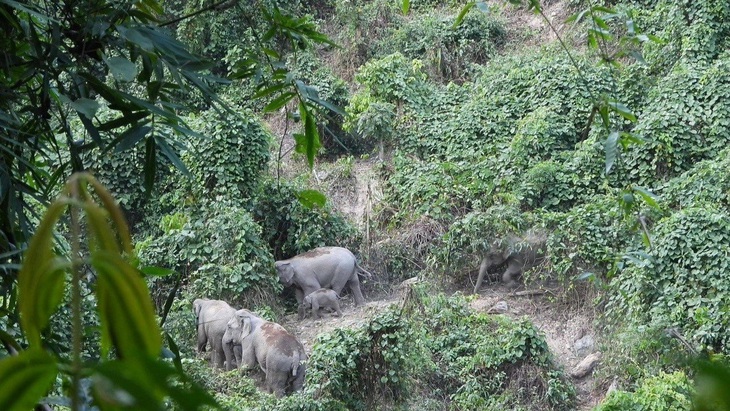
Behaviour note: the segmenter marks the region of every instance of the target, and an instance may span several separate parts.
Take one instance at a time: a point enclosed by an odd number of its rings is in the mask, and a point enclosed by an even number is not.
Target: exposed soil
[[[574,343],[586,334],[597,337],[593,328],[593,311],[579,309],[552,301],[548,294],[526,295],[517,295],[512,290],[497,283],[484,286],[478,298],[472,302],[472,308],[478,312],[486,312],[498,302],[505,301],[509,310],[504,314],[515,318],[526,316],[544,333],[548,345],[558,366],[568,372],[583,359],[584,354],[580,357],[576,354]],[[343,314],[341,318],[325,312],[319,321],[309,317],[299,321],[295,314],[287,317],[282,323],[288,330],[298,336],[309,353],[318,334],[329,332],[337,328],[355,328],[366,324],[368,320],[391,305],[402,303],[401,291],[396,290],[390,294],[379,296],[365,296],[369,300],[364,306],[355,307],[350,295],[345,296],[341,302]],[[347,184],[325,184],[329,179],[326,173],[320,174],[318,181],[321,188],[325,189],[334,206],[362,227],[373,203],[373,187],[378,187],[373,170],[375,162],[355,160],[352,169],[352,181]],[[573,381],[577,391],[579,410],[590,410],[602,399],[604,393],[597,388],[593,377],[590,375],[582,379]]]

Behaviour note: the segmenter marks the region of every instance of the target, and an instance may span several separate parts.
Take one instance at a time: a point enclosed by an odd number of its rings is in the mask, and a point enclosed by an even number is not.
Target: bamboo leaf
[[[2,384],[0,391],[0,410],[11,411],[26,411],[32,409],[51,387],[58,373],[58,367],[53,357],[39,347],[21,352],[16,356],[11,356],[0,360],[0,380]]]
[[[303,190],[297,193],[297,197],[302,205],[308,208],[319,207],[324,207],[326,202],[326,196],[320,192],[316,190],[308,189],[310,190]]]
[[[606,161],[605,162],[606,169],[605,171],[607,175],[613,166],[615,162],[618,155],[618,141],[619,133],[616,131],[612,131],[609,135],[606,141],[605,146]]]
[[[475,6],[476,2],[472,1],[470,1],[463,7],[457,17],[452,26],[453,29],[457,28],[462,22],[466,15],[470,10],[472,8]]]
[[[120,358],[132,357],[136,354],[142,354],[151,357],[159,355],[162,345],[159,328],[156,323],[151,299],[146,285],[138,271],[132,267],[129,263],[118,255],[101,250],[93,254],[91,262],[98,273],[97,291],[98,305],[102,331],[102,352],[107,355],[111,346],[115,348]]]
[[[18,275],[18,297],[21,316],[21,323],[31,346],[41,347],[40,331],[48,324],[50,317],[62,300],[63,294],[63,286],[65,278],[62,271],[68,268],[69,263],[57,259],[53,251],[53,230],[57,222],[67,206],[67,202],[60,199],[50,205],[32,239],[25,255],[23,267]]]

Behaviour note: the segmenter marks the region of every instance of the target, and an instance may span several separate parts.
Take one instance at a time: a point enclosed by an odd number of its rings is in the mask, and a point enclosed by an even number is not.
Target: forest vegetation
[[[548,0],[465,2],[434,0],[217,1],[213,0],[0,0],[0,409],[143,410],[243,409],[260,410],[730,410],[730,95],[730,3],[725,0]],[[372,311],[352,307],[352,294],[342,298],[344,317],[358,318],[356,324],[320,331],[307,347],[306,376],[302,390],[281,398],[263,392],[257,371],[217,370],[196,347],[195,298],[222,300],[293,330],[297,309],[293,291],[281,284],[274,263],[322,246],[347,247],[373,276],[361,281],[366,299],[393,302]],[[500,260],[475,291],[480,262],[488,255],[519,256],[535,239],[540,241],[537,261],[520,262],[519,292],[568,316],[579,311],[589,318],[600,360],[587,381],[570,373],[530,316],[490,313],[474,304],[487,289],[515,298],[514,290],[499,281],[510,259]]]

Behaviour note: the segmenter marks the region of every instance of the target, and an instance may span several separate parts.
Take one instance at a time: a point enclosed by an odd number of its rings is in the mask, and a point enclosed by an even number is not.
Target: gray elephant
[[[305,309],[311,308],[314,318],[319,320],[319,308],[329,308],[335,311],[335,316],[343,316],[341,311],[337,293],[334,290],[322,288],[304,297],[303,305]]]
[[[204,352],[207,344],[210,344],[212,352],[211,359],[211,364],[220,368],[224,368],[224,352],[222,342],[223,337],[226,331],[228,321],[235,316],[236,310],[228,305],[225,301],[205,299],[196,299],[193,303],[193,310],[196,318],[197,336],[197,349],[199,353]]]
[[[491,250],[484,256],[481,262],[478,278],[473,292],[477,293],[487,272],[504,264],[508,265],[502,276],[502,281],[510,287],[516,287],[517,281],[524,271],[540,264],[544,259],[546,240],[545,233],[529,232],[521,237],[515,236],[511,236],[504,242],[502,246],[493,246]]]
[[[264,372],[266,376],[266,388],[278,397],[302,389],[305,377],[307,356],[302,345],[296,338],[277,323],[266,321],[248,310],[243,309],[236,311],[234,320],[229,326],[232,343],[241,342],[242,354],[239,367],[243,369],[255,368],[257,364]],[[229,348],[225,348],[227,357],[235,355]]]
[[[358,270],[368,276],[372,275],[358,265],[354,255],[348,249],[340,247],[319,247],[286,260],[276,261],[275,265],[280,278],[280,282],[286,286],[294,285],[297,301],[299,305],[299,311],[300,319],[303,315],[303,298],[321,288],[330,288],[339,296],[346,284],[353,293],[356,305],[362,305],[365,301],[360,289]]]

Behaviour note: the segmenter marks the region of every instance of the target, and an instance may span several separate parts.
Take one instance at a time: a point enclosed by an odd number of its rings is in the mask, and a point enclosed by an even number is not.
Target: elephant
[[[360,284],[358,276],[358,270],[368,276],[372,275],[359,266],[353,254],[348,249],[340,247],[319,247],[285,260],[276,261],[275,266],[279,275],[280,282],[286,286],[294,285],[297,301],[299,305],[299,317],[303,318],[303,298],[321,288],[330,288],[339,296],[346,284],[353,293],[356,306],[362,305],[365,301],[360,289]]]
[[[311,308],[314,318],[319,320],[319,308],[330,308],[334,310],[337,317],[342,316],[337,294],[334,290],[323,288],[320,289],[304,297],[303,306],[304,304],[305,309]]]
[[[307,356],[302,345],[297,339],[279,324],[262,319],[249,310],[243,309],[236,311],[235,316],[228,324],[232,344],[226,346],[226,357],[230,364],[231,359],[235,355],[230,348],[239,342],[242,348],[239,368],[244,369],[256,368],[257,363],[266,376],[266,386],[268,391],[273,393],[278,397],[300,390],[304,382]]]
[[[224,353],[222,341],[226,330],[228,321],[235,316],[236,310],[230,306],[224,301],[219,300],[201,299],[196,299],[193,303],[193,308],[196,319],[197,335],[197,349],[199,353],[205,351],[207,344],[210,344],[212,352],[211,359],[211,364],[220,368],[224,367]]]
[[[494,246],[483,258],[481,262],[478,278],[473,292],[477,293],[487,272],[506,263],[507,267],[502,276],[502,281],[511,287],[516,287],[518,279],[525,270],[538,265],[544,260],[544,256],[546,243],[546,237],[543,233],[533,232],[529,232],[523,236],[511,236],[504,242],[502,247]]]

